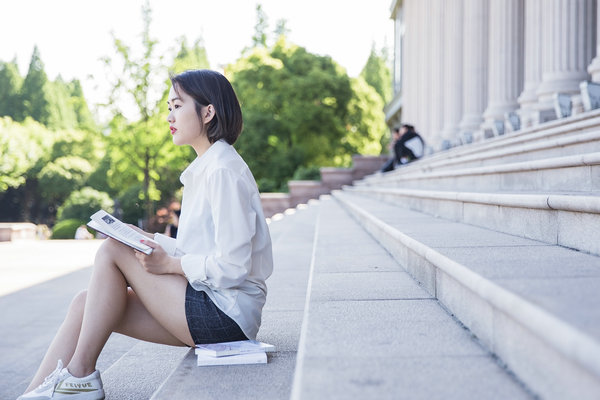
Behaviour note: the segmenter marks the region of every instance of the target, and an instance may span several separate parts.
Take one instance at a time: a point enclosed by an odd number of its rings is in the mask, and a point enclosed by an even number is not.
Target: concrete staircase
[[[265,365],[197,368],[192,350],[144,343],[113,335],[99,363],[109,399],[442,399],[600,399],[600,112],[590,112],[431,156],[387,174],[372,175],[270,222],[276,269],[268,282],[269,294],[258,339],[277,345],[278,350]],[[90,270],[85,270],[0,298],[0,311],[17,310],[0,322],[1,370],[0,398],[13,398],[22,390],[58,324],[77,284],[84,287]],[[35,343],[21,343],[21,337],[36,337]],[[60,310],[60,314],[49,319],[50,309]],[[27,329],[36,330],[37,335],[22,335]]]
[[[434,297],[453,315],[531,391],[544,399],[600,398],[600,231],[600,153],[600,113],[594,112],[547,124],[542,128],[527,130],[437,155],[387,174],[371,176],[335,195],[339,203]]]

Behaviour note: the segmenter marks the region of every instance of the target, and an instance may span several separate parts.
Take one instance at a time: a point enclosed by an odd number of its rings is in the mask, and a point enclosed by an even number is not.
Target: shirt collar
[[[218,157],[219,149],[228,144],[222,139],[210,145],[206,152],[199,157],[195,158],[181,174],[180,176],[180,180],[183,184],[194,175],[198,175],[202,173],[212,162],[214,160]]]

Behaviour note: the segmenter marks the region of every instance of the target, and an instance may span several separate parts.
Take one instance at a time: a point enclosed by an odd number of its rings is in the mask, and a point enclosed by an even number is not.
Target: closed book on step
[[[232,365],[251,364],[267,364],[267,356],[265,352],[259,352],[217,357],[209,355],[203,352],[196,352],[197,358],[197,365],[200,366]]]
[[[196,345],[196,354],[204,354],[216,357],[249,353],[266,352],[275,352],[275,346],[255,340],[245,340],[243,341],[238,341]]]

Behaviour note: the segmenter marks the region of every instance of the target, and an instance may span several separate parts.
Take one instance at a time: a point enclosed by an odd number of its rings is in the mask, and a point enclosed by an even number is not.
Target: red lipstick
[[[172,126],[170,127],[171,133],[173,136],[177,130],[175,127]]]

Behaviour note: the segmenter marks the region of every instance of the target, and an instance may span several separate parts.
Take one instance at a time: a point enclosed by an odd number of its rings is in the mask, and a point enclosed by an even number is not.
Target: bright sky
[[[349,1],[343,0],[151,0],[152,16],[151,35],[158,40],[161,50],[170,55],[177,37],[185,36],[191,45],[197,38],[203,38],[211,66],[215,69],[234,61],[240,56],[242,49],[250,45],[256,21],[255,7],[259,2],[268,18],[270,33],[279,19],[287,19],[288,39],[314,53],[329,56],[345,68],[350,76],[357,76],[367,60],[373,43],[377,49],[393,47],[393,23],[390,17],[391,0]],[[115,55],[110,31],[130,46],[135,46],[142,30],[141,11],[143,0],[104,0],[100,1],[78,0],[0,0],[0,61],[11,61],[16,57],[22,76],[26,74],[33,47],[37,44],[49,78],[54,80],[59,73],[66,81],[76,77],[81,81],[86,95],[92,104],[102,99],[106,79],[100,57]]]

